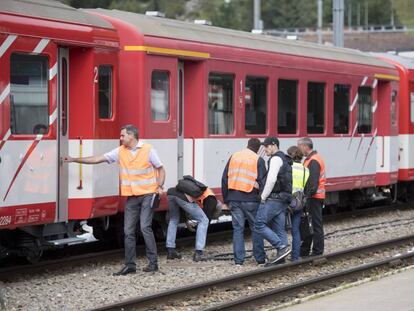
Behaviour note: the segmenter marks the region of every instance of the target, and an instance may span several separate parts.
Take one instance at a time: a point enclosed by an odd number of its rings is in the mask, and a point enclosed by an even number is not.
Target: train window
[[[98,70],[99,88],[99,117],[102,119],[108,119],[112,117],[112,66],[108,65],[101,65]]]
[[[286,80],[280,79],[278,82],[278,132],[281,134],[295,134],[297,130],[297,86],[298,82],[293,80]]]
[[[411,114],[411,123],[414,123],[414,92],[411,92],[410,94],[411,106],[410,104]]]
[[[372,98],[371,93],[372,91],[370,87],[359,87],[358,90],[358,133],[371,133],[372,114],[371,110],[372,108]]]
[[[157,121],[166,121],[169,119],[170,111],[170,106],[169,91],[170,89],[169,84],[169,73],[166,71],[159,71],[157,70],[152,72],[151,87],[151,102],[152,120]]]
[[[397,106],[396,108],[397,91],[395,90],[393,90],[391,94],[391,124],[392,126],[396,126],[397,124]]]
[[[232,134],[234,126],[233,113],[233,76],[229,74],[223,74],[211,73],[209,76],[208,101],[209,113],[209,134]]]
[[[345,134],[349,132],[349,112],[350,90],[350,86],[346,85],[335,84],[334,89],[334,134]]]
[[[308,98],[307,121],[307,130],[309,134],[321,134],[324,132],[325,120],[324,116],[325,116],[325,83],[308,82]]]
[[[49,124],[49,111],[48,82],[49,70],[48,59],[46,56],[19,54],[12,54],[10,60],[10,123],[11,133],[16,134],[44,134],[48,132]]]
[[[247,134],[262,134],[266,133],[267,126],[266,122],[267,108],[267,79],[258,77],[247,77],[245,85],[245,130]]]

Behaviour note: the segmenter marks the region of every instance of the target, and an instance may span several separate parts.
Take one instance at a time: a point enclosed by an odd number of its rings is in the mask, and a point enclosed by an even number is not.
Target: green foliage
[[[401,24],[405,25],[410,28],[414,28],[414,16],[413,1],[411,0],[394,0],[394,6],[396,13],[398,16],[401,22]]]
[[[143,13],[150,10],[164,12],[168,18],[186,20],[203,19],[210,20],[214,26],[250,31],[253,27],[253,0],[63,0],[63,2],[74,7],[92,8],[97,7],[122,10]],[[345,8],[344,24],[348,25],[348,14],[351,13],[353,26],[357,25],[357,16],[359,11],[360,26],[365,25],[365,16],[366,6],[368,9],[368,25],[389,25],[391,20],[391,2],[393,2],[394,12],[394,21],[396,25],[401,24],[414,27],[414,19],[413,0],[344,0]],[[262,19],[265,29],[283,28],[317,27],[317,0],[261,0]],[[332,6],[333,0],[323,0],[323,27],[332,26]]]
[[[251,31],[253,24],[253,0],[233,0],[229,1],[217,0],[201,0],[192,12],[187,16],[191,19],[205,19],[211,21],[214,26]]]

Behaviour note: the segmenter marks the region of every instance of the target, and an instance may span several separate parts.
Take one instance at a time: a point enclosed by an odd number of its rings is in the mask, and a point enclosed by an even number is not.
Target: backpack
[[[201,196],[207,188],[207,186],[193,178],[192,176],[186,175],[182,177],[184,178],[179,180],[177,185],[176,188],[177,190],[186,194],[192,197],[197,198]]]

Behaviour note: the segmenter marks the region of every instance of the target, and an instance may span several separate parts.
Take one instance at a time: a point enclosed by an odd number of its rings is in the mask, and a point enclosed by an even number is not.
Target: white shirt
[[[264,189],[261,195],[261,198],[263,201],[266,200],[271,193],[277,180],[277,178],[279,171],[283,164],[283,160],[278,156],[273,156],[270,160],[266,182]]]
[[[117,147],[109,152],[104,154],[104,156],[109,164],[116,162],[119,163],[119,148],[121,147]],[[154,167],[159,168],[163,165],[155,149],[151,148],[150,154],[149,157],[149,161]],[[140,140],[139,140],[137,145],[134,147],[130,149],[130,151],[133,157],[137,153],[138,149],[142,147],[144,143]]]

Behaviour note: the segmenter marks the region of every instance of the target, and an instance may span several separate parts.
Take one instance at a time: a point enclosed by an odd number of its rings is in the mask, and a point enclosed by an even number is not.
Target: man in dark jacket
[[[303,165],[309,169],[309,178],[305,188],[305,193],[308,198],[306,207],[311,215],[313,230],[313,236],[306,237],[302,242],[301,247],[301,256],[305,257],[310,255],[311,246],[313,241],[312,251],[312,255],[321,255],[324,251],[324,234],[322,218],[322,210],[324,205],[326,176],[325,175],[325,164],[321,156],[313,148],[313,141],[309,138],[302,138],[298,140],[297,145],[306,157]]]
[[[279,140],[275,137],[267,137],[263,143],[266,153],[269,157],[268,172],[264,189],[261,195],[261,203],[258,210],[255,221],[255,225],[256,231],[274,247],[277,249],[277,255],[270,263],[280,263],[291,251],[288,245],[287,233],[285,229],[285,217],[288,205],[291,201],[292,185],[292,159],[279,150]]]
[[[229,160],[224,170],[222,177],[222,191],[224,202],[229,205],[232,217],[233,233],[233,246],[234,260],[236,265],[243,265],[245,258],[245,252],[244,231],[246,218],[252,233],[253,255],[259,264],[265,263],[265,254],[263,240],[254,229],[254,222],[260,201],[260,193],[263,189],[266,176],[266,169],[264,160],[257,155],[261,144],[259,139],[252,138],[248,140],[247,148],[233,154]]]

